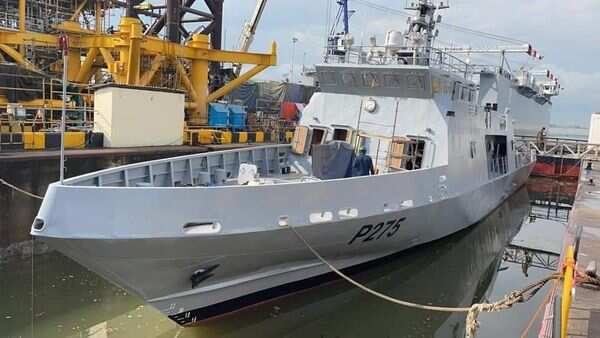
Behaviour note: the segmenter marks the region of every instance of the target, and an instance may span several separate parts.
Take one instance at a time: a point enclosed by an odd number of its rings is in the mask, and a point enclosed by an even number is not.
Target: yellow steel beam
[[[87,3],[87,0],[83,0],[77,7],[75,11],[72,15],[70,19],[72,21],[73,21],[77,18],[78,18],[81,12]]]
[[[161,66],[165,58],[162,54],[157,54],[153,59],[151,63],[150,67],[141,77],[139,83],[142,86],[146,86],[150,84],[155,74]]]
[[[114,62],[115,62],[113,58],[111,53],[105,48],[100,47],[99,50],[104,60],[108,67],[109,68],[113,67]]]
[[[30,62],[20,53],[16,50],[4,44],[0,44],[0,49],[10,57],[18,64],[26,68],[31,70],[38,71],[36,67]]]
[[[227,94],[269,66],[277,64],[276,43],[272,44],[269,54],[214,50],[210,48],[207,35],[195,34],[186,45],[169,42],[156,37],[142,35],[142,24],[138,19],[125,17],[121,19],[118,32],[114,34],[103,34],[98,29],[102,18],[97,16],[97,26],[95,32],[82,29],[76,22],[65,22],[57,27],[70,37],[70,60],[69,79],[84,83],[89,78],[99,51],[109,71],[117,83],[148,85],[165,59],[174,60],[178,74],[193,101],[189,118],[192,123],[207,123],[207,103]],[[29,68],[33,66],[20,54],[10,47],[32,44],[41,47],[58,47],[57,35],[23,31],[17,32],[0,29],[0,48],[18,62]],[[208,62],[227,62],[239,64],[252,64],[256,66],[222,88],[208,95]],[[150,68],[140,77],[142,56],[155,56]],[[192,63],[189,74],[179,59],[185,59]],[[80,50],[87,50],[87,57],[81,65]],[[82,9],[86,0],[78,5],[78,12]],[[118,53],[118,60],[113,59],[112,53]]]
[[[237,63],[244,64],[267,65],[271,66],[276,64],[277,60],[276,53],[277,46],[274,41],[271,46],[271,50],[269,54],[253,53],[230,51],[217,50],[209,49],[207,55],[202,54],[205,51],[199,51],[197,57],[197,58],[211,61],[220,62]]]
[[[15,45],[34,44],[40,47],[58,47],[58,37],[55,35],[33,32],[19,32],[4,30],[0,29],[0,43],[10,45]]]
[[[188,76],[184,67],[179,60],[175,59],[174,62],[178,74],[181,78],[184,86],[194,101],[197,101],[198,97],[198,96],[192,82]]]
[[[228,94],[236,88],[251,78],[264,70],[270,66],[266,65],[257,65],[248,71],[242,74],[237,78],[235,80],[231,81],[216,91],[212,93],[208,96],[208,102],[211,102],[219,98]]]
[[[110,51],[105,48],[99,48],[99,50],[107,66],[107,68],[109,72],[117,83],[122,83],[120,74],[118,72],[117,65]]]
[[[246,64],[275,65],[277,60],[276,57],[276,44],[273,43],[269,54],[214,50],[208,47],[197,48],[191,44],[185,45],[170,42],[154,37],[144,36],[140,41],[140,47],[145,53],[160,54],[189,59],[194,59],[218,62],[226,62]],[[83,30],[75,32],[71,30],[67,30],[64,25],[60,27],[68,33],[73,33],[78,38],[70,40],[70,47],[83,49],[96,48],[106,48],[111,49],[121,46],[128,46],[129,42],[126,35],[112,34],[97,34],[93,35],[91,31]],[[0,43],[11,45],[36,44],[36,46],[53,47],[58,46],[57,36],[49,34],[33,32],[19,32],[0,30]],[[86,34],[82,36],[77,35],[82,33]]]
[[[85,59],[76,77],[75,82],[84,83],[88,82],[92,74],[93,65],[98,54],[98,49],[96,48],[89,49]]]
[[[96,33],[92,30],[85,29],[81,27],[82,26],[78,23],[79,22],[66,20],[67,21],[60,22],[62,23],[52,25],[52,28],[61,31],[68,33],[77,34],[77,35],[86,34],[92,35]]]

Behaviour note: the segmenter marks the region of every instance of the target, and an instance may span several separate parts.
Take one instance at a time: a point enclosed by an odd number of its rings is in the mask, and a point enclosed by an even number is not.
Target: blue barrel
[[[229,105],[229,120],[231,128],[235,130],[242,130],[246,129],[247,121],[247,113],[244,106],[236,105]]]
[[[209,116],[208,123],[210,127],[217,127],[224,128],[228,127],[229,117],[229,110],[226,104],[218,103],[209,103],[209,110],[208,114]]]

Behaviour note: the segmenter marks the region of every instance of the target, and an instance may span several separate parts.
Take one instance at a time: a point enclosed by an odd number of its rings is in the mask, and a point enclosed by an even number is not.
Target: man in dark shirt
[[[374,166],[373,165],[372,158],[366,154],[366,147],[361,147],[359,151],[359,155],[355,159],[353,165],[353,176],[366,176],[375,174]]]

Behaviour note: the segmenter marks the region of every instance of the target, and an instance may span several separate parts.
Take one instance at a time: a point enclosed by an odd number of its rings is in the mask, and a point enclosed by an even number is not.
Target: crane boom
[[[262,16],[265,6],[266,8],[267,0],[258,0],[256,5],[255,10],[250,20],[245,23],[240,37],[239,46],[239,51],[244,52],[248,51],[253,41],[256,30]],[[236,76],[239,76],[241,69],[241,64],[234,64],[234,72]]]

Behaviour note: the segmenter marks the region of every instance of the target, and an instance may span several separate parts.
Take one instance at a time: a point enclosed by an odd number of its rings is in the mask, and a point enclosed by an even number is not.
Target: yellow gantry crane
[[[81,0],[71,18],[53,26],[56,31],[67,36],[69,40],[68,63],[68,81],[76,83],[89,83],[101,68],[110,75],[114,83],[136,86],[149,86],[156,85],[155,78],[161,68],[173,70],[178,76],[180,85],[187,92],[188,100],[186,107],[188,114],[188,123],[194,125],[205,125],[208,119],[207,112],[208,103],[226,95],[268,67],[276,64],[276,42],[272,43],[271,50],[267,53],[252,53],[237,51],[226,51],[211,48],[208,35],[197,33],[193,34],[183,43],[171,42],[155,36],[144,34],[144,25],[138,17],[121,16],[117,31],[105,33],[101,24],[106,3],[98,0],[88,4],[88,0]],[[58,48],[59,35],[26,30],[26,0],[19,0],[18,16],[18,29],[0,28],[0,50],[17,64],[32,71],[41,72],[25,55],[25,46]],[[211,62],[239,64],[250,64],[254,66],[217,90],[209,93],[209,66]],[[94,29],[86,29],[76,20],[83,9],[91,4],[95,5],[96,24]],[[60,60],[55,67],[61,68]]]

